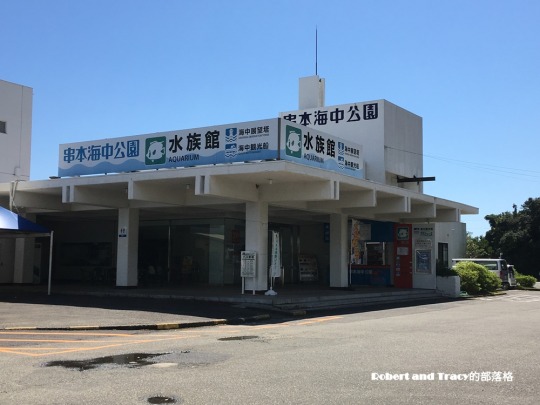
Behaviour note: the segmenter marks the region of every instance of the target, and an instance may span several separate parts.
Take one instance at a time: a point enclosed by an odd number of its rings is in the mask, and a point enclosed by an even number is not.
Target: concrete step
[[[346,296],[330,296],[298,298],[287,300],[276,300],[272,303],[273,307],[282,310],[317,309],[323,309],[342,308],[346,307],[375,305],[412,302],[426,300],[434,300],[443,299],[442,295],[433,290],[412,290],[410,291],[404,291],[387,293],[353,294]]]

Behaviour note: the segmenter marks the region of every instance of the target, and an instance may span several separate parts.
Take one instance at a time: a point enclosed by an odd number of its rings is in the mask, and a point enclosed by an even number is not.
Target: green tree
[[[485,238],[493,250],[494,256],[497,257],[501,254],[510,263],[514,264],[522,273],[537,276],[540,269],[540,198],[529,198],[522,206],[520,211],[514,204],[512,212],[504,212],[500,214],[487,215],[484,219],[488,220],[491,228],[486,234]]]
[[[466,257],[471,258],[489,258],[493,257],[493,250],[490,245],[486,238],[482,236],[473,237],[471,233],[468,232],[466,242]]]

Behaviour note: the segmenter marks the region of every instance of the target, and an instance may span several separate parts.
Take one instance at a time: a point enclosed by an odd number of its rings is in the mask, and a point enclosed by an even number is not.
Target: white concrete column
[[[330,214],[330,287],[349,287],[348,262],[349,243],[348,226],[348,216],[341,214]]]
[[[257,252],[257,276],[254,278],[246,278],[245,288],[248,290],[266,291],[268,288],[268,202],[246,202],[246,242],[245,246],[247,251],[253,251]]]
[[[120,208],[118,214],[118,233],[117,256],[116,286],[123,287],[133,287],[138,285],[138,246],[139,224],[139,210],[131,208]]]
[[[15,242],[14,272],[13,282],[24,284],[33,283],[33,267],[35,238],[17,238]]]

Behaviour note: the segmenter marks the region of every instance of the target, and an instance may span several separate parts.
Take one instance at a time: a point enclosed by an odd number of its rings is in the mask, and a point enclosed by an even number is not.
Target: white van
[[[498,276],[499,276],[502,282],[502,288],[505,289],[513,288],[517,285],[513,268],[513,266],[507,264],[506,260],[502,259],[495,259],[473,258],[459,258],[455,259],[452,259],[452,266],[454,266],[459,262],[464,261],[468,261],[485,266],[489,270],[493,272]]]

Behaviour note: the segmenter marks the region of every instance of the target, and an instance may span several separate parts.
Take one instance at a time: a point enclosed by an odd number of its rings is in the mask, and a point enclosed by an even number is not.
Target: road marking
[[[248,326],[248,328],[253,330],[270,329],[285,327],[298,326],[302,326],[321,323],[343,318],[343,316],[328,316],[326,317],[314,318],[306,320],[290,321],[277,324],[266,325]]]
[[[64,332],[38,332],[34,334],[30,332],[9,332],[1,334],[17,335],[19,334],[24,336],[33,335],[41,336],[45,335],[54,336],[80,336],[80,339],[67,339],[63,338],[55,339],[44,339],[14,338],[0,338],[0,342],[25,343],[50,343],[51,346],[42,347],[22,346],[16,347],[0,346],[0,353],[14,354],[31,357],[40,357],[68,353],[92,351],[138,344],[161,342],[169,340],[178,340],[196,337],[199,335],[189,335],[161,336],[157,335],[151,338],[142,338],[135,334],[95,333],[90,333],[76,332],[72,333]],[[89,341],[83,338],[99,336],[106,338],[112,337],[116,339],[107,341],[90,339]],[[95,345],[89,347],[87,345]]]
[[[326,316],[328,317],[316,318],[310,320],[298,322],[295,324],[300,325],[310,325],[312,324],[326,322],[334,320],[343,318],[343,316]]]
[[[91,332],[86,333],[84,332],[66,332],[46,331],[42,332],[38,331],[0,331],[0,334],[5,335],[48,335],[46,336],[55,335],[68,335],[72,336],[76,335],[91,336],[117,336],[128,337],[133,336],[133,334],[123,333],[119,333],[101,332],[103,333]]]
[[[249,326],[240,327],[236,326],[220,325],[216,328],[190,330],[184,329],[180,332],[164,335],[159,333],[151,336],[147,335],[143,336],[135,332],[129,333],[70,331],[62,331],[6,330],[0,331],[0,353],[32,357],[39,357],[71,353],[94,351],[132,345],[196,338],[204,335],[221,334],[234,334],[243,333],[244,329],[261,330],[298,326],[315,325],[340,319],[344,316],[327,316],[316,318],[290,321],[276,324]],[[31,344],[40,344],[40,347]],[[9,343],[14,344],[9,347]]]

